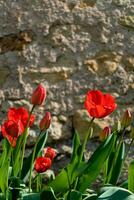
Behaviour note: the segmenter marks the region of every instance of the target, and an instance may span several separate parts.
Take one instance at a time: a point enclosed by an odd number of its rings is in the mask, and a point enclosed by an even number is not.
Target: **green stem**
[[[40,176],[39,178],[40,174],[38,174],[37,176],[36,183],[36,187],[38,193],[40,190]]]
[[[29,180],[29,194],[31,189],[32,173],[32,170],[35,157],[35,156],[37,145],[42,135],[41,136],[42,131],[41,131],[38,138],[37,138],[33,151],[31,163],[30,169]]]
[[[25,133],[24,138],[22,146],[22,157],[20,163],[20,175],[21,177],[21,173],[23,165],[23,161],[25,152],[25,148],[27,139],[27,134],[30,121],[30,118],[33,111],[35,107],[34,105],[33,105],[31,110],[29,114],[28,120],[24,133],[24,135]]]
[[[95,118],[92,118],[89,124],[88,131],[87,129],[86,135],[84,139],[83,146],[82,144],[82,149],[80,155],[79,163],[81,163],[83,157],[87,142],[88,142],[88,138],[89,138],[91,132],[90,132],[92,124]],[[76,189],[79,179],[77,176],[74,186],[74,189]]]
[[[83,145],[82,146],[82,150],[80,156],[80,160],[79,161],[81,162],[83,157],[86,146],[86,145],[88,141],[89,135],[90,137],[90,132],[92,124],[95,118],[92,118],[89,124],[88,130],[84,139]]]

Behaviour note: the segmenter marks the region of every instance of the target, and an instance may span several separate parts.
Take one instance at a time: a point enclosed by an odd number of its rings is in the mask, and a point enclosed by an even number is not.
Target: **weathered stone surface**
[[[113,0],[111,1],[101,0],[29,0],[17,1],[1,0],[0,3],[0,86],[1,119],[5,114],[6,110],[11,106],[20,106],[24,104],[27,108],[31,107],[29,101],[32,92],[39,82],[43,83],[47,90],[47,99],[44,105],[35,110],[37,117],[37,124],[47,109],[52,113],[53,119],[52,125],[50,131],[51,139],[57,140],[70,137],[72,129],[76,128],[82,133],[88,123],[89,118],[85,120],[77,110],[83,110],[83,105],[85,97],[85,93],[90,89],[99,89],[105,92],[108,92],[114,95],[118,104],[118,108],[111,121],[111,115],[108,119],[100,120],[96,120],[98,130],[104,126],[108,122],[112,122],[120,116],[123,110],[129,107],[134,113],[134,100],[133,96],[134,90],[134,51],[133,12],[134,7],[133,0]],[[82,124],[82,128],[80,128],[80,121]]]
[[[4,67],[0,67],[0,86],[2,86],[6,80],[7,78],[10,74],[10,70],[9,69],[5,67],[4,69]]]
[[[87,111],[83,110],[78,110],[74,113],[73,120],[73,126],[76,130],[80,136],[80,137],[82,141],[85,137],[85,133],[86,134],[89,127],[89,124],[91,119],[88,114]],[[98,136],[101,130],[105,127],[109,125],[109,121],[108,119],[102,120],[95,119],[93,123],[93,133],[92,137]]]

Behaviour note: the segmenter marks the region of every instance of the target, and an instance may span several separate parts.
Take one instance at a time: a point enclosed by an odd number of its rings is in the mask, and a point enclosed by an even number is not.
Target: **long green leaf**
[[[21,169],[19,168],[21,168],[20,161],[22,157],[22,145],[24,141],[24,138],[27,137],[28,133],[28,130],[30,129],[27,128],[22,135],[19,136],[16,143],[16,147],[14,148],[12,157],[13,161],[13,176],[17,177],[18,174]]]
[[[0,193],[0,200],[5,200],[5,199],[2,193]]]
[[[9,160],[6,160],[4,164],[0,169],[0,187],[4,195],[6,195],[6,191],[8,188],[8,174],[9,170],[10,162]]]
[[[68,193],[67,200],[82,200],[82,193],[78,192],[80,191],[73,190],[72,191]]]
[[[134,194],[133,194],[129,191],[125,189],[118,187],[109,187],[109,189],[105,192],[100,195],[97,200],[134,200]]]
[[[79,153],[81,144],[80,143],[80,139],[78,134],[77,131],[74,135],[73,142],[73,150],[71,159],[71,163],[75,163],[74,162],[76,163],[78,161],[79,157]]]
[[[76,174],[76,168],[77,170],[79,163],[80,165],[79,161],[79,157],[81,149],[81,147],[79,137],[77,133],[75,133],[73,141],[73,151],[71,161],[68,165],[66,165],[68,166],[63,169],[62,170],[55,179],[51,182],[50,181],[49,187],[53,188],[53,190],[57,193],[62,191],[62,192],[66,191],[70,188],[72,183],[73,183],[76,178],[78,174],[78,171]]]
[[[9,173],[10,161],[11,153],[11,149],[10,145],[6,139],[3,142],[3,152],[1,161],[0,174],[0,188],[2,192],[4,195],[5,196],[6,196],[6,192],[8,188],[8,179]]]
[[[132,161],[129,166],[128,175],[128,189],[132,192],[134,193],[134,161]]]
[[[2,166],[7,158],[7,155],[9,151],[10,147],[10,145],[6,138],[2,141],[2,149],[3,151],[1,155],[0,156],[0,168]]]
[[[97,200],[97,195],[95,194],[91,194],[93,195],[90,195],[84,198],[83,200]]]
[[[29,172],[31,164],[32,158],[33,151],[26,160],[24,160],[22,171],[21,175],[21,179],[25,179],[27,176]],[[47,131],[46,133],[44,133],[42,137],[40,139],[37,145],[36,151],[35,154],[35,158],[40,154],[44,147],[46,143],[48,135]]]
[[[40,194],[38,193],[31,193],[29,194],[24,194],[21,199],[22,200],[40,200]]]
[[[101,144],[93,154],[89,160],[87,164],[87,166],[84,171],[81,175],[79,179],[79,181],[77,185],[77,190],[81,192],[84,192],[95,180],[100,172],[101,169],[104,164],[104,163],[108,157],[112,149],[114,142],[114,134],[112,134]]]
[[[115,155],[115,163],[113,163],[113,165],[111,169],[109,178],[108,183],[115,185],[116,185],[118,179],[121,172],[122,167],[124,162],[125,154],[125,145],[123,141],[119,146],[118,150],[117,148],[117,153]]]
[[[50,191],[45,191],[41,192],[40,199],[43,200],[58,200],[55,195],[53,190],[51,187]]]

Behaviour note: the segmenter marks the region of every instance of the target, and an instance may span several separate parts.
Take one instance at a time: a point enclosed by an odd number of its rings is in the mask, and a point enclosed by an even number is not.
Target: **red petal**
[[[103,103],[103,95],[101,91],[97,90],[92,90],[88,92],[86,96],[86,101],[87,101],[94,105],[99,105]]]

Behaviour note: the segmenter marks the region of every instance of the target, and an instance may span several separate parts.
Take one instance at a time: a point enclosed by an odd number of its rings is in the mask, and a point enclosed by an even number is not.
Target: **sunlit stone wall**
[[[133,111],[134,109],[134,16],[134,5],[133,0],[54,0],[0,0],[0,85],[1,119],[4,117],[8,107],[24,105],[30,108],[29,99],[33,90],[41,81],[47,89],[47,100],[45,105],[36,109],[37,117],[37,122],[42,117],[38,114],[44,114],[46,110],[52,112],[53,120],[50,133],[51,138],[55,140],[71,136],[72,131],[75,127],[79,132],[83,133],[87,126],[89,118],[87,116],[83,105],[85,94],[89,89],[100,89],[105,92],[110,92],[115,96],[118,104],[118,109],[112,116],[102,120],[96,120],[96,134],[98,134],[100,128],[110,124],[128,107]],[[37,128],[36,124],[34,130]]]

